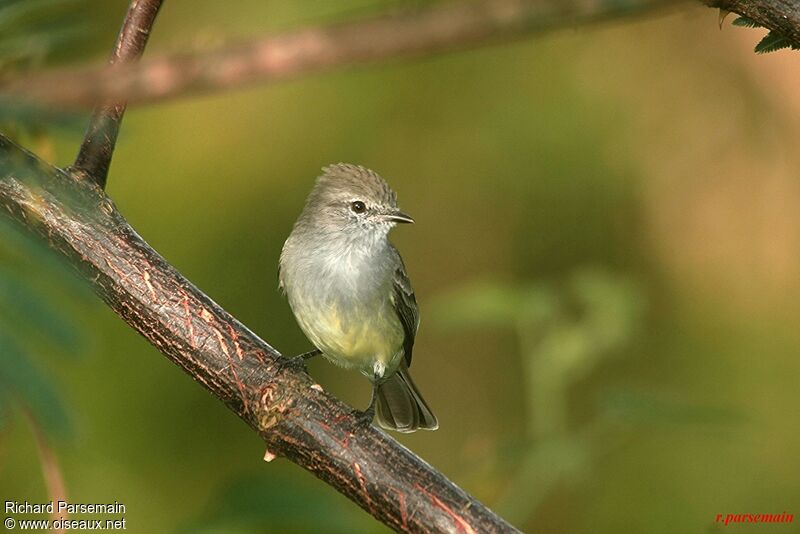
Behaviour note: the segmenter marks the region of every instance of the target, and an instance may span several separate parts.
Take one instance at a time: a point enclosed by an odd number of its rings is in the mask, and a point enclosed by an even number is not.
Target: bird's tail
[[[438,428],[438,421],[422,397],[408,373],[408,368],[403,363],[397,372],[380,385],[377,392],[376,418],[380,426],[387,429],[405,433],[413,432],[419,429],[434,430]]]

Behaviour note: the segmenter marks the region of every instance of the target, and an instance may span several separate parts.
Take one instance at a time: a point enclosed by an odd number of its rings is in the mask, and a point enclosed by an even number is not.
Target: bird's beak
[[[412,217],[398,210],[396,210],[389,213],[384,217],[390,221],[396,223],[415,223]]]

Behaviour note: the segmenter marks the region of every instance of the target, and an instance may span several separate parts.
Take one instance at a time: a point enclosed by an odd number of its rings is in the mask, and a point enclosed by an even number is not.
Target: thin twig
[[[141,239],[100,189],[46,163],[0,136],[0,210],[5,211],[23,227],[33,231],[74,265],[102,298],[121,317],[167,357],[229,407],[265,441],[268,451],[264,459],[282,456],[312,472],[393,529],[412,532],[517,532],[514,528],[383,431],[363,425],[352,409],[321,389],[309,376],[277,364],[281,355],[196,288]]]
[[[155,102],[194,93],[220,91],[259,82],[272,82],[340,67],[373,63],[377,61],[421,56],[472,47],[485,42],[511,38],[547,30],[636,14],[679,3],[684,0],[633,0],[622,2],[615,0],[470,0],[444,2],[421,10],[293,31],[280,35],[265,37],[248,43],[195,53],[162,56],[110,71],[93,67],[83,67],[50,73],[0,84],[0,92],[39,103],[68,107],[86,106],[100,99],[128,98],[132,103]]]
[[[121,96],[110,98],[103,98],[102,103],[96,106],[76,160],[71,170],[82,178],[88,178],[104,188],[121,122],[127,105],[125,98]],[[110,65],[128,64],[138,59],[143,53],[162,0],[132,0],[128,10],[110,59]],[[108,73],[113,73],[115,69],[105,69]]]
[[[34,437],[44,480],[50,499],[54,504],[52,519],[66,519],[69,515],[65,512],[59,512],[58,507],[58,501],[67,501],[67,494],[66,487],[59,462],[54,450],[51,447],[46,436],[37,421],[27,409],[23,408],[22,411],[30,426]],[[66,531],[62,528],[53,531],[59,534],[63,534]]]

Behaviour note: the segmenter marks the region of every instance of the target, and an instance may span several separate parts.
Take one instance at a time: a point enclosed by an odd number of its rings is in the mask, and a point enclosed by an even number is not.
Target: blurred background
[[[394,436],[525,532],[716,532],[716,514],[798,512],[800,361],[800,152],[800,73],[795,52],[752,53],[765,30],[718,26],[716,11],[690,4],[668,10],[430,58],[309,76],[295,81],[129,109],[109,175],[108,193],[139,233],[182,273],[281,352],[292,355],[311,349],[276,286],[279,251],[322,165],[342,161],[367,165],[386,177],[417,224],[392,232],[414,282],[422,317],[413,366],[414,378],[441,421],[438,432]],[[4,221],[0,257],[0,491],[3,500],[48,501],[36,443],[57,455],[70,501],[124,503],[129,532],[382,532],[386,529],[327,486],[283,459],[264,464],[262,442],[230,412],[129,328],[42,248]],[[159,15],[146,55],[202,48],[310,24],[337,21],[421,2],[349,0],[334,3],[240,0],[235,6],[210,0],[168,0]],[[115,38],[127,1],[40,2],[47,9],[3,21],[32,51],[22,62],[5,62],[6,71],[106,58]],[[50,117],[19,128],[21,108],[5,109],[0,121],[20,142],[62,167],[73,161],[89,114]],[[362,377],[313,360],[309,371],[327,389],[358,408],[367,404],[370,386]]]

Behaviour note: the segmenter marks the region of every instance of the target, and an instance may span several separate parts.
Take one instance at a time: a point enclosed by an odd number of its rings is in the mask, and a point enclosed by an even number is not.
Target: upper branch
[[[790,40],[794,44],[800,47],[800,4],[795,0],[702,0],[706,5],[726,11],[734,12],[747,17],[757,22],[766,28],[773,30]]]
[[[107,176],[121,122],[126,108],[127,102],[123,96],[119,95],[115,97],[102,97],[102,103],[96,106],[75,162],[71,169],[81,178],[88,178],[104,188],[107,180]],[[110,65],[129,63],[139,58],[144,50],[162,0],[132,0],[128,10],[110,59]],[[106,74],[114,77],[114,69],[105,69]]]
[[[0,208],[25,227],[34,231],[83,273],[100,297],[134,329],[231,409],[265,440],[271,455],[281,455],[309,470],[393,529],[414,532],[448,531],[468,533],[511,532],[515,529],[381,430],[361,425],[350,408],[329,395],[306,374],[283,370],[276,363],[279,353],[226,312],[180,274],[138,236],[100,188],[49,165],[0,136]]]
[[[469,0],[438,3],[427,9],[327,26],[315,27],[263,38],[237,46],[190,54],[170,55],[152,59],[111,72],[93,66],[51,73],[0,84],[0,91],[39,102],[64,106],[86,105],[100,99],[128,98],[132,102],[152,102],[191,93],[226,89],[251,83],[276,81],[306,73],[400,57],[418,56],[465,48],[493,39],[507,38],[549,29],[627,15],[677,3],[682,0],[633,0],[622,2],[615,0]]]

